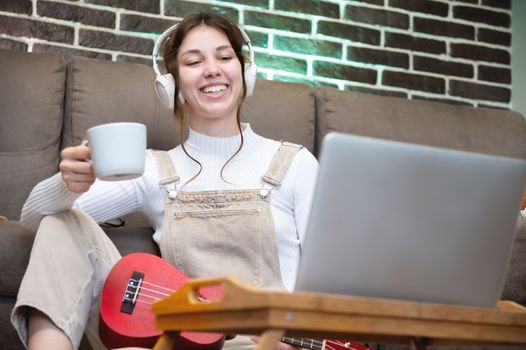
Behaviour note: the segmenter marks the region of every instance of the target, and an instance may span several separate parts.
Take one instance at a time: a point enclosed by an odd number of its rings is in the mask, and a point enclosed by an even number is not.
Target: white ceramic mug
[[[87,130],[88,143],[91,151],[91,159],[93,163],[95,175],[98,179],[106,181],[113,181],[133,179],[142,175],[144,171],[145,163],[146,139],[146,126],[139,123],[125,122],[98,125]]]

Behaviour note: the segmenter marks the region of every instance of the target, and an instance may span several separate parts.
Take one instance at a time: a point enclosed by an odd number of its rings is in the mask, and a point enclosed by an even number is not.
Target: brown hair
[[[226,35],[241,65],[243,84],[243,91],[237,108],[236,117],[241,140],[240,145],[236,152],[226,161],[221,170],[221,177],[224,181],[223,175],[223,171],[225,167],[240,151],[243,145],[243,137],[240,120],[240,110],[247,91],[245,79],[245,73],[244,69],[245,63],[245,59],[242,49],[245,41],[240,29],[236,24],[219,15],[211,13],[199,13],[186,16],[176,27],[174,31],[166,40],[164,44],[164,63],[168,73],[173,75],[175,83],[174,104],[173,109],[179,128],[179,134],[182,148],[186,155],[194,161],[199,164],[200,168],[199,172],[189,180],[185,184],[196,178],[200,173],[202,169],[201,163],[190,155],[189,155],[184,146],[184,116],[179,99],[179,82],[178,57],[179,49],[186,35],[193,29],[201,25],[205,25],[216,29]]]

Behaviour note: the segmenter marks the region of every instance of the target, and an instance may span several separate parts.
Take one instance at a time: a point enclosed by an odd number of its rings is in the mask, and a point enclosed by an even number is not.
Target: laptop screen
[[[324,138],[320,156],[320,169],[295,288],[303,290],[395,299],[494,307],[500,298],[514,238],[514,231],[526,178],[526,162],[520,160],[336,133],[331,133]]]

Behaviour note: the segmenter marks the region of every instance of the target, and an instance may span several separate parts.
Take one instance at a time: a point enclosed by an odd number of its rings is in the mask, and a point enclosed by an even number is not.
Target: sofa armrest
[[[35,234],[25,228],[17,221],[0,221],[0,296],[8,296],[12,297],[17,295],[18,289],[28,263],[31,249],[34,239]]]

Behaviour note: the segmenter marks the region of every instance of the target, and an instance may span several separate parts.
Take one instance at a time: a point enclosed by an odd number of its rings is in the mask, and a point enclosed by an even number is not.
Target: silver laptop
[[[526,162],[522,160],[471,153],[336,133],[330,133],[323,141],[320,158],[320,169],[295,288],[302,290],[363,296],[488,307],[494,307],[501,296],[514,239],[514,234],[526,178]]]

